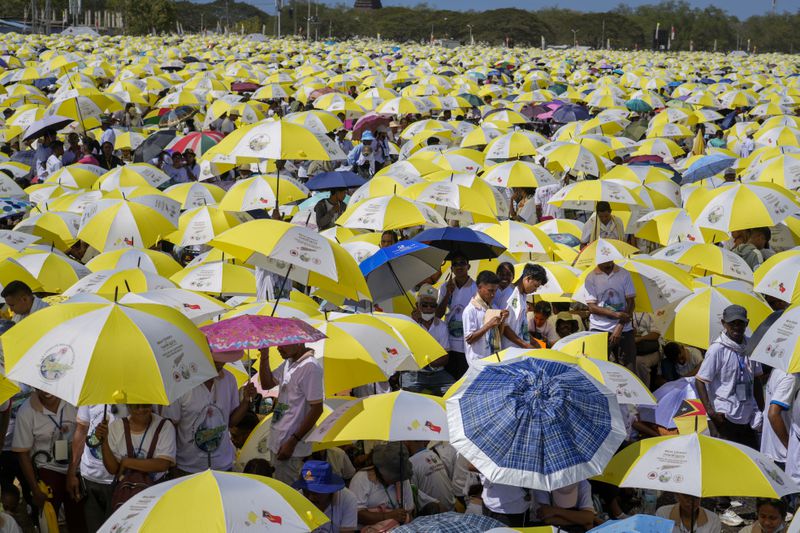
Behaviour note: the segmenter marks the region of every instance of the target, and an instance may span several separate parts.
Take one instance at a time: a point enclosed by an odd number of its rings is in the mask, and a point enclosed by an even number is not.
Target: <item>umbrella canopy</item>
[[[457,256],[462,256],[470,260],[494,258],[502,254],[505,249],[503,245],[482,232],[467,228],[460,228],[448,227],[446,228],[435,228],[423,231],[415,236],[413,240],[444,250],[448,252],[446,259],[451,259]]]
[[[1,338],[9,377],[52,394],[74,405],[133,403],[170,404],[195,386],[217,375],[204,336],[190,320],[174,309],[162,305],[113,303],[102,300],[88,302],[64,303],[42,309],[36,315],[24,319]],[[42,320],[49,328],[41,329]]]
[[[787,474],[765,455],[746,446],[696,433],[685,435],[648,438],[631,445],[620,452],[610,461],[603,474],[595,479],[623,487],[633,487],[677,492],[702,498],[722,496],[736,496],[778,498],[798,491],[798,487]]]
[[[517,358],[498,363],[479,362],[469,370],[463,382],[447,401],[451,443],[457,450],[492,482],[550,491],[569,485],[601,472],[626,435],[616,396],[580,369],[563,363],[532,358]]]
[[[267,347],[309,343],[326,338],[324,334],[299,319],[280,318],[246,314],[226,319],[200,328],[208,339],[209,345],[214,352],[227,352],[250,349],[262,349]]]
[[[170,129],[160,130],[148,136],[134,151],[133,160],[136,162],[150,162],[155,159],[157,159],[161,152],[165,150],[167,146],[175,140],[177,136],[177,131]]]
[[[23,141],[31,140],[42,136],[48,133],[53,133],[65,127],[73,122],[73,118],[52,114],[35,121],[26,128],[22,138]]]
[[[101,528],[99,533],[114,533],[118,531],[145,533],[185,530],[209,530],[232,533],[244,527],[256,531],[270,531],[296,533],[311,531],[329,522],[328,518],[296,490],[285,484],[267,477],[209,470],[204,472],[157,484],[135,495],[114,512]],[[193,509],[192,513],[175,513],[176,508]],[[196,504],[202,500],[202,507]]]
[[[306,182],[306,187],[310,190],[326,190],[344,188],[350,188],[359,187],[365,184],[366,180],[356,173],[348,171],[333,171],[329,172],[324,172],[316,175]]]
[[[413,287],[422,280],[427,278],[439,270],[447,252],[438,248],[414,241],[401,241],[391,246],[378,250],[375,254],[361,262],[359,266],[366,279],[372,295],[375,301],[380,302],[395,296],[406,294],[407,290]]]
[[[420,516],[408,524],[397,527],[391,531],[398,533],[481,533],[489,531],[495,531],[495,528],[504,528],[504,524],[488,516],[451,512],[426,516]],[[505,531],[505,529],[500,529],[496,531]]]
[[[119,299],[122,304],[135,304],[150,303],[169,306],[180,312],[194,323],[198,325],[212,318],[223,314],[231,308],[217,299],[199,293],[178,288],[164,288],[156,290],[132,293],[127,293]]]

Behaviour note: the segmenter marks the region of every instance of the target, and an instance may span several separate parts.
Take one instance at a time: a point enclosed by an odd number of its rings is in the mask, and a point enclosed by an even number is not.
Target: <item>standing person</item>
[[[763,388],[755,382],[762,375],[761,364],[751,361],[745,350],[747,340],[745,330],[749,322],[746,309],[738,305],[730,305],[723,311],[722,322],[725,331],[710,345],[696,377],[695,382],[698,394],[717,432],[721,438],[742,444],[755,449],[759,449],[757,435],[751,424],[759,410],[763,408]]]
[[[635,371],[640,380],[650,389],[653,368],[658,368],[661,361],[661,349],[659,341],[660,333],[654,323],[654,319],[652,313],[634,313],[632,317],[635,336],[636,348]]]
[[[100,114],[101,130],[102,132],[100,142],[101,146],[106,143],[110,143],[113,151],[116,139],[116,133],[112,126],[114,119],[111,114]]]
[[[527,315],[527,296],[534,293],[540,286],[547,283],[547,272],[539,265],[528,263],[524,267],[521,275],[514,285],[514,289],[509,298],[505,308],[508,313],[508,317],[502,334],[503,336],[501,345],[504,349],[509,347],[532,348],[539,348],[538,343],[534,344],[531,340]]]
[[[749,156],[755,149],[754,134],[751,132],[742,140],[739,146],[738,152],[739,158],[745,158]]]
[[[437,318],[443,318],[448,329],[449,337],[447,349],[449,358],[445,368],[452,377],[457,380],[463,376],[468,367],[465,356],[464,333],[462,317],[465,308],[477,292],[477,286],[474,281],[469,275],[469,262],[465,256],[456,253],[451,259],[451,273],[447,282],[440,286],[436,314]]]
[[[589,318],[590,330],[609,332],[609,353],[617,350],[619,363],[635,371],[636,344],[634,332],[631,320],[635,303],[636,294],[630,273],[618,266],[612,261],[607,261],[597,265],[586,277],[584,285],[587,295],[586,303],[589,309],[590,314]]]
[[[582,245],[587,245],[599,238],[609,239],[624,240],[625,236],[624,224],[620,218],[612,214],[612,210],[609,203],[605,201],[597,202],[595,213],[592,214],[585,224],[582,231],[581,241]]]
[[[101,144],[101,152],[98,157],[99,166],[107,170],[110,170],[119,166],[123,166],[122,160],[113,154],[113,143],[106,141]]]
[[[549,201],[554,194],[569,184],[572,176],[567,172],[560,182],[549,185],[538,187],[534,195],[534,201],[536,209],[536,216],[538,220],[543,220],[565,218],[564,210],[558,207],[549,204]]]
[[[772,459],[778,464],[785,468],[790,435],[792,403],[797,393],[799,381],[797,374],[789,374],[775,367],[771,372],[765,388],[765,407],[762,430],[760,451]]]
[[[46,167],[47,161],[52,154],[52,144],[55,140],[55,134],[52,132],[46,132],[37,140],[37,147],[34,154],[33,163],[34,173],[40,182],[46,178]]]
[[[17,454],[23,475],[31,490],[33,503],[40,512],[49,497],[39,488],[38,479],[49,485],[53,495],[50,499],[57,513],[63,504],[67,523],[67,528],[71,533],[85,531],[86,527],[82,505],[72,499],[67,490],[66,476],[69,465],[70,444],[75,430],[77,411],[75,407],[44,391],[36,389],[17,412],[12,448]]]
[[[48,304],[34,295],[30,287],[22,281],[15,280],[6,285],[4,289],[0,292],[0,296],[5,300],[6,304],[14,314],[12,321],[16,323],[20,321],[31,314],[48,306]]]
[[[766,227],[753,228],[749,232],[749,236],[747,241],[734,247],[732,251],[741,257],[750,267],[754,271],[766,260],[773,256],[775,252],[769,248],[769,243],[771,239],[771,230]]]
[[[325,461],[309,460],[302,466],[300,478],[292,485],[301,491],[305,497],[329,518],[329,522],[315,529],[312,533],[356,533],[358,524],[358,509],[356,496],[346,487],[343,479],[334,473],[331,464]]]
[[[516,288],[513,282],[514,280],[515,272],[514,265],[509,262],[503,262],[497,267],[496,272],[499,282],[496,294],[492,304],[493,308],[501,309],[505,308],[510,297]]]
[[[40,177],[40,181],[44,181],[64,166],[62,160],[64,153],[64,147],[63,142],[59,140],[54,140],[51,145],[52,153],[47,159],[45,167],[45,173],[44,177]]]
[[[78,134],[74,132],[72,132],[67,135],[67,145],[61,158],[63,166],[67,166],[76,162],[79,157],[80,151],[80,138]]]
[[[184,167],[187,175],[188,181],[198,181],[200,174],[200,167],[196,160],[196,154],[189,148],[183,151]]]
[[[538,223],[537,212],[537,206],[535,200],[536,189],[532,187],[514,188],[513,192],[510,218],[523,223],[532,225]]]
[[[203,471],[209,468],[215,470],[228,471],[232,469],[235,457],[235,450],[230,436],[229,427],[237,425],[248,409],[251,400],[255,393],[255,386],[251,383],[244,387],[244,395],[240,402],[236,380],[232,374],[224,368],[224,363],[215,361],[218,375],[196,386],[165,409],[161,415],[175,423],[177,438],[176,469],[175,474],[179,476]]]
[[[278,352],[284,360],[274,372],[270,370],[268,351],[262,351],[259,369],[259,378],[262,389],[268,390],[278,386],[279,390],[272,416],[271,429],[267,445],[271,453],[271,462],[275,470],[273,477],[287,484],[293,483],[298,477],[305,459],[311,455],[311,444],[305,441],[306,435],[312,430],[322,413],[323,387],[323,375],[321,365],[314,355],[314,351],[301,344],[278,346]]]
[[[335,226],[335,222],[339,217],[345,211],[346,205],[344,201],[346,196],[346,189],[340,188],[331,190],[329,198],[324,198],[318,201],[314,206],[315,220],[318,231],[323,231],[331,228]]]
[[[464,310],[462,316],[464,335],[465,359],[470,366],[476,361],[500,350],[503,329],[509,313],[505,309],[487,318],[487,312],[492,310],[491,303],[495,295],[499,281],[495,273],[486,270],[479,273],[476,280],[477,291]]]
[[[83,499],[86,522],[89,531],[97,531],[111,514],[112,510],[111,501],[114,477],[104,466],[101,447],[102,443],[96,432],[97,427],[105,418],[111,423],[119,412],[117,406],[99,404],[79,407],[77,414],[77,425],[72,446],[72,459],[67,474],[67,488],[70,495],[76,502]]]
[[[403,372],[400,377],[401,388],[412,392],[427,393],[442,396],[456,380],[444,369],[448,361],[448,354],[430,363],[418,371]],[[447,351],[449,335],[446,324],[435,316],[438,294],[435,288],[428,283],[419,288],[416,299],[416,309],[412,314],[412,318],[421,326]]]

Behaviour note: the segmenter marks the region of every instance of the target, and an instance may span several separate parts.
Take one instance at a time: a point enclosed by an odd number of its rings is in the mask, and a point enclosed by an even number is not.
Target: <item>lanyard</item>
[[[746,364],[746,357],[742,356],[736,353],[738,365],[739,375],[739,383],[749,383],[751,380],[746,380],[746,370],[748,367]]]
[[[63,433],[63,408],[62,408],[59,415],[59,422],[56,422],[55,418],[51,415],[47,415],[48,417],[59,431]]]
[[[394,509],[398,508],[394,502],[392,500],[387,487],[381,483],[382,484],[387,497],[387,502],[390,508]],[[396,489],[396,484],[395,487]],[[399,506],[399,501],[398,504]]]
[[[144,433],[141,439],[138,447],[135,454],[135,458],[139,458],[140,454],[146,438],[148,431],[152,424],[152,418],[151,421],[146,428]]]

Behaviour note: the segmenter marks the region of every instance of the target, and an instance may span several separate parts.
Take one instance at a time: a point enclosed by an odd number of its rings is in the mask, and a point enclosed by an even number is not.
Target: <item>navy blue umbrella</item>
[[[450,259],[456,256],[463,256],[470,260],[495,258],[502,254],[507,248],[484,233],[468,228],[458,228],[448,227],[446,228],[435,228],[423,231],[415,236],[413,240],[425,243],[448,252],[446,259]]]
[[[356,173],[348,171],[333,171],[329,172],[324,172],[316,175],[307,181],[306,186],[309,190],[326,190],[358,187],[366,183],[366,180]]]
[[[585,107],[578,105],[573,105],[569,104],[560,107],[553,112],[552,118],[554,122],[565,123],[589,119],[591,115]]]
[[[439,270],[447,252],[420,242],[405,240],[381,249],[374,254],[360,263],[359,267],[366,280],[372,296],[375,302],[381,302],[393,297],[406,294],[407,290],[429,277]]]
[[[671,179],[680,185],[682,182],[683,178],[681,174],[668,164],[662,162],[646,161],[638,161],[636,162],[629,163],[630,166],[651,166],[661,168],[668,171],[672,174]]]

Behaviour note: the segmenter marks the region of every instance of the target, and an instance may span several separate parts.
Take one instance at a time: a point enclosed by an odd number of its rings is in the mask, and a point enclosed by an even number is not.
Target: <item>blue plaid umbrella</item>
[[[396,533],[481,533],[495,528],[504,527],[504,524],[490,517],[479,515],[468,515],[452,512],[439,514],[430,516],[425,516],[417,518],[408,524],[398,527],[393,530]]]
[[[448,420],[452,445],[485,476],[492,482],[549,491],[575,483],[601,473],[625,437],[626,432],[615,394],[578,367],[554,361],[522,357],[495,363],[478,362],[469,371],[460,387],[447,401]]]
[[[695,182],[715,175],[730,167],[736,162],[736,158],[722,154],[712,154],[703,157],[694,162],[683,174],[682,184]]]

